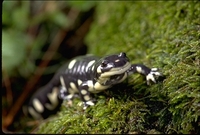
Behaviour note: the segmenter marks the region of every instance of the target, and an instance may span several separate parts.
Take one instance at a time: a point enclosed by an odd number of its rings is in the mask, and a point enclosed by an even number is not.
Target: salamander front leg
[[[87,82],[83,83],[82,83],[79,88],[79,93],[80,97],[83,102],[83,107],[84,111],[88,106],[93,106],[95,104],[93,99],[90,94],[89,90],[89,86],[88,86]]]
[[[69,92],[66,87],[64,80],[64,79],[61,75],[60,77],[60,84],[61,84],[58,95],[59,99],[63,100],[67,100],[69,105],[72,105],[72,99],[77,96],[75,93],[69,93]]]
[[[156,79],[155,78],[163,75],[159,72],[158,73],[158,68],[151,68],[151,69],[145,66],[146,65],[138,64],[132,64],[129,70],[127,71],[129,75],[134,73],[136,72],[146,76],[146,80],[148,85],[150,85],[151,80],[152,81],[155,83],[156,83]]]

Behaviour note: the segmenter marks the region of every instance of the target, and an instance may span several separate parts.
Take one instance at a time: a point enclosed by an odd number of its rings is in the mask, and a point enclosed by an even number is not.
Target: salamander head
[[[128,58],[127,58],[125,53],[121,52],[120,54],[116,55],[111,55],[104,57],[97,62],[95,66],[96,75],[94,76],[96,77],[95,80],[101,84],[104,85],[111,85],[119,83],[123,81],[127,76],[127,72],[126,72],[131,66],[131,65]]]

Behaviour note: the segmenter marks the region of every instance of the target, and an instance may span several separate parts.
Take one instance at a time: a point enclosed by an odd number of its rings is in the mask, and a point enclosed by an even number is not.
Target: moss
[[[143,78],[138,75],[130,76],[127,81],[102,93],[96,95],[97,102],[95,106],[90,107],[85,111],[77,104],[81,101],[76,98],[73,102],[74,106],[66,108],[63,103],[62,110],[58,114],[40,126],[38,133],[128,133],[132,134],[143,133],[153,134],[166,133],[164,134],[175,133],[183,134],[192,133],[199,133],[200,95],[200,43],[199,39],[200,35],[200,26],[199,22],[200,14],[200,3],[196,1],[181,1],[155,2],[151,1],[133,2],[117,2],[111,1],[109,2],[98,2],[97,5],[95,20],[89,33],[86,40],[89,45],[89,52],[101,56],[121,52],[126,52],[132,63],[142,63],[150,67],[159,67],[165,76],[164,80],[148,87]]]

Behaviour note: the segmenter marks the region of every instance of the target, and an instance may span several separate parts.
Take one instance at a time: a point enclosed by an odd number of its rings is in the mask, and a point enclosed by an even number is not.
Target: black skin
[[[122,78],[135,73],[139,73],[146,76],[148,85],[152,81],[156,83],[154,76],[163,76],[158,71],[158,69],[151,69],[141,64],[130,64],[129,60],[124,52],[115,55],[111,55],[101,58],[93,56],[81,56],[77,57],[75,62],[69,70],[69,63],[60,68],[60,69],[54,76],[49,83],[40,89],[34,94],[29,103],[27,107],[31,107],[38,113],[33,104],[33,99],[37,98],[41,104],[50,103],[47,94],[52,92],[53,88],[58,88],[57,98],[58,104],[54,110],[49,110],[44,105],[44,111],[40,114],[43,118],[47,118],[48,116],[57,112],[61,105],[63,100],[70,100],[78,94],[71,95],[73,96],[68,97],[69,94],[71,94],[69,88],[73,88],[70,82],[74,84],[78,91],[79,96],[83,102],[84,108],[88,108],[86,107],[93,104],[93,100],[90,96],[91,93],[97,93],[103,90],[98,91],[96,90],[89,91],[90,87],[88,81],[89,79],[93,85],[100,80],[101,77],[107,73],[112,73],[109,71],[116,71],[103,82],[99,82],[101,86],[97,87],[98,88],[104,86],[112,87],[114,85],[120,83]],[[124,65],[128,65],[127,69],[123,72],[119,74],[115,69],[119,69],[121,72],[121,67],[126,66]],[[92,61],[92,60],[96,60],[93,64],[88,67],[88,63]],[[81,84],[78,84],[78,80],[81,80]],[[80,92],[85,90],[84,95]],[[61,83],[61,77],[64,80]]]

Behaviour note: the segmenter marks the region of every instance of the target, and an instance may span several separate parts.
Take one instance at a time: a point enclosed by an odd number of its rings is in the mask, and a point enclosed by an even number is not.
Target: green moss
[[[200,107],[200,40],[200,26],[199,22],[200,14],[200,3],[196,1],[185,2],[187,1],[149,2],[145,1],[139,2],[117,2],[112,1],[108,2],[98,2],[97,5],[95,20],[86,41],[89,45],[89,52],[101,56],[116,53],[123,51],[126,52],[132,63],[142,63],[150,67],[159,67],[166,78],[157,84],[146,86],[144,79],[138,75],[130,76],[127,81],[105,92],[96,95],[97,102],[95,106],[90,107],[85,111],[77,104],[81,101],[76,98],[73,102],[74,106],[66,108],[63,103],[61,111],[51,119],[40,126],[38,133],[151,133],[166,133],[180,133],[184,134],[189,133],[199,133]]]

